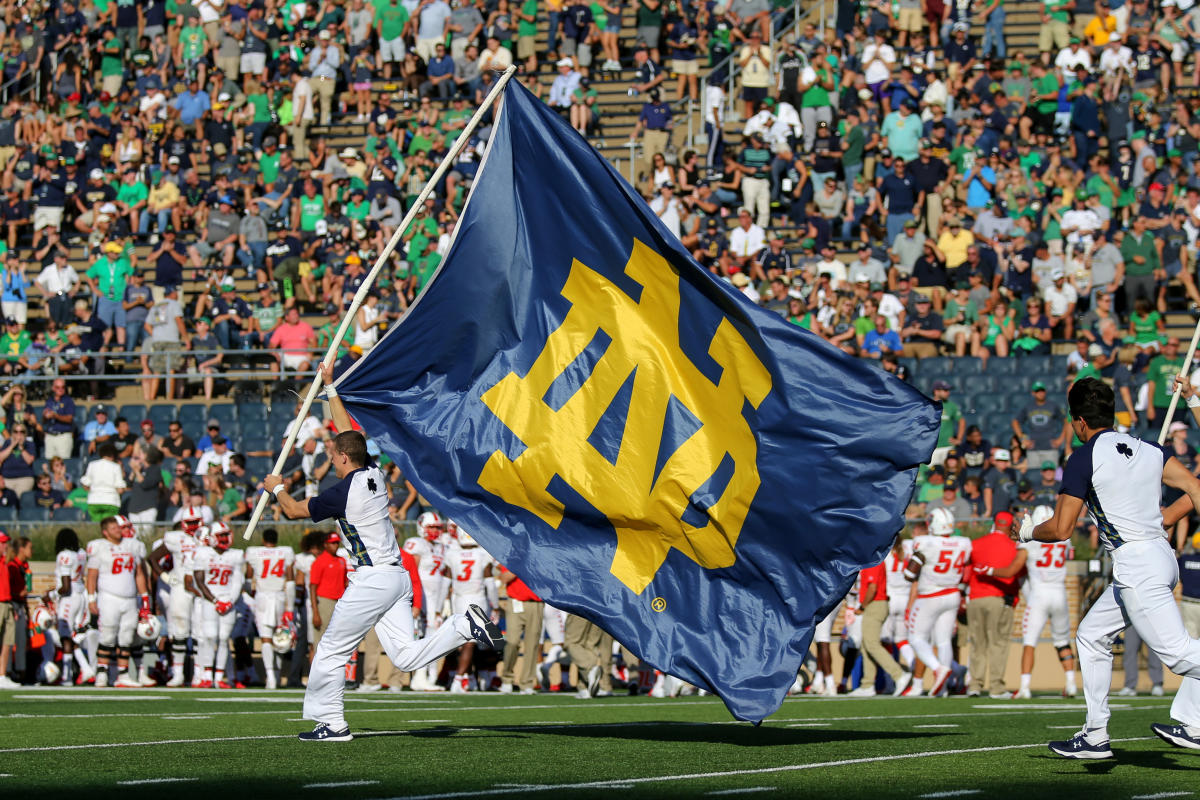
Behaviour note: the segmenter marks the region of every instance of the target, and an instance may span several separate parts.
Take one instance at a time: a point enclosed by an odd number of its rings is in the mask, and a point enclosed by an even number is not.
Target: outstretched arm
[[[333,387],[332,367],[323,362],[319,367],[323,382],[326,387],[326,394],[334,424],[339,432],[353,430],[353,423],[340,398]]]

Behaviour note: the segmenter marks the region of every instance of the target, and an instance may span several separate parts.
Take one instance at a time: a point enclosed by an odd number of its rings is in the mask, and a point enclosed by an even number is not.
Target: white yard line
[[[102,695],[54,695],[32,694],[14,694],[9,699],[15,700],[60,701],[64,700],[73,701],[90,701],[94,702],[117,701],[159,701],[171,699],[166,695],[123,694],[118,690],[114,691],[110,690],[110,694]]]
[[[918,797],[927,800],[932,800],[936,798],[946,798],[973,795],[982,793],[982,790],[976,789],[964,789],[960,790],[951,790],[918,795]]]
[[[830,727],[832,723],[824,722],[801,722],[788,724],[785,727],[794,728],[809,728]]]
[[[1166,792],[1135,796],[1131,800],[1161,800],[1165,798],[1169,798],[1189,796],[1194,792],[1186,791],[1177,791],[1173,792]]]
[[[357,780],[355,781],[316,783],[308,784],[300,787],[304,789],[322,789],[339,788],[361,786],[374,785],[380,782],[376,780]]]
[[[502,787],[420,795],[398,796],[387,800],[450,800],[457,798],[507,795],[538,791],[551,791],[605,788],[646,784],[772,774],[922,758],[1008,751],[1046,747],[1045,742],[1024,744],[921,752],[813,763],[753,769],[616,779],[612,780],[525,786],[520,788]],[[1137,737],[1128,739],[1111,740],[1115,743],[1151,740],[1157,737]]]
[[[212,715],[172,715],[170,716],[162,716],[161,719],[170,720],[207,720],[212,719]]]
[[[914,729],[930,729],[953,728],[959,727],[959,725],[954,723],[947,723],[945,724],[922,724],[913,726]]]
[[[191,782],[198,781],[200,778],[180,778],[165,777],[159,778],[119,781],[118,780],[117,785],[122,786],[129,786]]]
[[[761,786],[757,787],[751,787],[710,791],[705,794],[709,796],[722,796],[740,794],[756,793],[772,791],[776,791],[778,787],[770,787]]]

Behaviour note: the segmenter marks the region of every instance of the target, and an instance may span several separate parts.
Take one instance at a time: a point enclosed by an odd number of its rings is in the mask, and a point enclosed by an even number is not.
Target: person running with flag
[[[303,707],[303,717],[317,722],[313,731],[299,734],[301,741],[340,742],[353,739],[344,717],[344,667],[366,634],[373,626],[387,655],[399,670],[413,672],[472,641],[497,650],[505,643],[499,629],[479,607],[472,604],[464,614],[455,614],[424,639],[414,639],[413,586],[401,560],[401,553],[388,512],[387,481],[381,469],[368,458],[365,436],[352,428],[351,419],[333,387],[330,367],[320,366],[335,427],[341,432],[329,444],[329,455],[339,482],[311,499],[297,500],[287,493],[279,475],[268,475],[263,482],[290,519],[309,518],[314,522],[333,519],[356,567],[319,643],[312,662]]]
[[[1152,723],[1151,731],[1175,746],[1200,750],[1200,641],[1187,635],[1173,591],[1179,576],[1175,555],[1166,538],[1159,501],[1162,483],[1180,490],[1200,509],[1200,481],[1164,447],[1113,430],[1115,398],[1112,388],[1096,378],[1084,378],[1071,385],[1068,400],[1071,428],[1084,444],[1074,451],[1066,465],[1056,510],[1025,516],[1020,529],[1020,541],[1069,541],[1085,504],[1113,561],[1113,581],[1078,625],[1077,640],[1087,711],[1085,727],[1070,740],[1049,742],[1052,753],[1075,760],[1112,758],[1107,727],[1110,714],[1108,698],[1112,675],[1112,642],[1131,625],[1165,664],[1184,679],[1169,712],[1177,724]]]

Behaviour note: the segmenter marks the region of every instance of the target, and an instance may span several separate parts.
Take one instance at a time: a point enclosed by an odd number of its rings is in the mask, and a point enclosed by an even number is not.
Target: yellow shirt
[[[1111,36],[1115,32],[1117,25],[1115,17],[1110,14],[1102,18],[1098,15],[1093,17],[1084,28],[1084,35],[1093,46],[1103,46],[1107,44]]]
[[[771,48],[764,44],[759,46],[759,52],[761,59],[750,58],[753,49],[749,46],[743,46],[739,52],[737,61],[740,65],[746,58],[750,59],[743,68],[742,77],[742,83],[744,87],[759,88],[765,88],[770,86],[771,78],[770,66],[771,62]]]
[[[975,241],[973,234],[969,230],[961,229],[957,237],[948,230],[942,233],[938,239],[937,246],[945,256],[947,268],[955,268],[966,262],[968,249]]]
[[[179,200],[181,195],[177,185],[170,181],[164,180],[157,185],[150,189],[148,197],[148,208],[156,210],[171,206]]]

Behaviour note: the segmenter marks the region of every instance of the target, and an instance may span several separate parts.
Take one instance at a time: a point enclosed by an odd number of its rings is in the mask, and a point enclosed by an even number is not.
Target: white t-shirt
[[[651,209],[671,232],[677,238],[681,238],[679,207],[678,200],[673,196],[668,203],[662,194],[653,198],[649,204]]]
[[[90,462],[80,482],[84,487],[88,488],[87,504],[94,505],[120,506],[120,490],[127,488],[120,463],[101,458]]]
[[[387,481],[382,471],[373,463],[350,472],[333,486],[309,500],[309,512],[314,523],[333,518],[337,522],[342,540],[350,554],[351,562],[357,567],[397,564],[401,562],[400,550],[388,512]]]
[[[867,44],[863,51],[862,63],[866,63],[865,79],[868,84],[880,83],[889,79],[891,73],[888,65],[896,62],[895,50],[888,44],[877,45],[873,42]]]
[[[761,227],[752,223],[749,229],[744,229],[740,225],[733,230],[729,237],[730,245],[730,250],[735,256],[742,257],[754,255],[765,246],[765,233]]]

